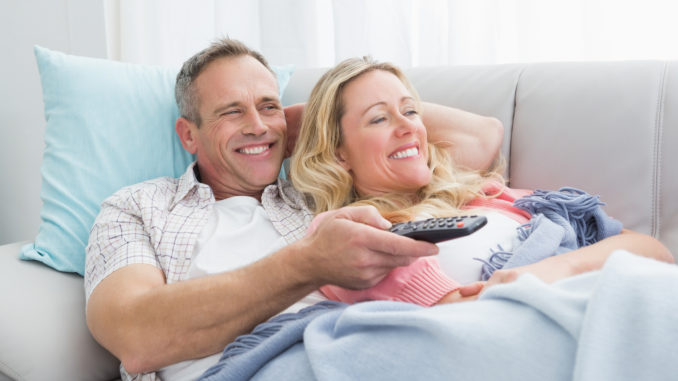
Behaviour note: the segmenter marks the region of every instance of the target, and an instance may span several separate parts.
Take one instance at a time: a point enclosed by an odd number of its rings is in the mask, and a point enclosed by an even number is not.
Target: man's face
[[[286,145],[286,124],[283,110],[278,94],[277,82],[273,74],[252,56],[239,56],[218,59],[209,64],[196,79],[195,85],[202,124],[198,127],[193,124],[191,127],[195,141],[195,149],[202,180],[211,186],[217,199],[240,195],[258,196],[265,186],[274,182],[280,170]]]

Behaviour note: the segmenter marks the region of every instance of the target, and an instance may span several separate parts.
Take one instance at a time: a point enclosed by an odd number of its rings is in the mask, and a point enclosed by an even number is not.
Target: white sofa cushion
[[[22,242],[0,246],[0,305],[2,309],[0,316],[0,377],[19,380],[65,380],[74,381],[109,380],[119,378],[119,361],[97,343],[87,329],[85,319],[85,299],[82,276],[58,272],[40,263],[19,260],[18,255]]]

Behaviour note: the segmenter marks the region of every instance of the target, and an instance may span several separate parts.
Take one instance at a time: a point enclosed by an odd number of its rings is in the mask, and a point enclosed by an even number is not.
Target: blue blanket
[[[504,251],[501,247],[493,253],[487,261],[480,259],[483,263],[481,280],[488,280],[495,270],[503,268],[512,268],[538,262],[548,257],[571,251],[597,242],[613,235],[619,234],[622,230],[621,222],[608,216],[600,206],[606,205],[598,197],[572,187],[565,187],[555,191],[535,190],[532,194],[521,198],[514,202],[514,206],[527,211],[532,215],[531,220],[518,229],[518,235],[512,245],[513,251]]]
[[[315,310],[313,319],[307,321],[304,329],[294,328],[295,334],[278,341],[275,336],[290,334],[284,327],[256,345],[267,347],[266,356],[254,350],[243,351],[224,360],[219,372],[212,373],[209,379],[222,380],[249,379],[238,372],[245,364],[255,370],[253,380],[416,380],[496,380],[674,380],[678,378],[678,267],[619,251],[612,254],[602,270],[573,277],[549,285],[528,273],[514,282],[488,288],[477,301],[437,306],[429,308],[404,303],[380,301],[361,303],[348,307],[340,305]],[[282,344],[274,350],[269,347]]]

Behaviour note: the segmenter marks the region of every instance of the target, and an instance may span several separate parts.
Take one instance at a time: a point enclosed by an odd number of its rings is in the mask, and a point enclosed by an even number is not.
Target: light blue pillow
[[[41,198],[43,202],[40,228],[34,242],[23,247],[19,257],[23,259],[40,261],[57,270],[84,274],[85,249],[91,227],[104,199],[122,187],[149,179],[164,176],[179,177],[194,159],[181,145],[174,128],[178,112],[174,97],[174,86],[178,68],[138,65],[107,60],[68,55],[36,46],[34,50],[41,79],[47,124],[45,132],[45,147],[41,171],[42,179]],[[277,74],[281,95],[293,72],[294,66],[272,67]]]

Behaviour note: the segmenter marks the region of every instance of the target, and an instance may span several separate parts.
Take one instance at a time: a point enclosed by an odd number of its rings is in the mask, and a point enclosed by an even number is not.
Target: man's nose
[[[249,112],[247,115],[244,128],[242,130],[243,134],[259,136],[262,135],[268,131],[268,127],[263,121],[263,120],[257,111],[253,112]]]

